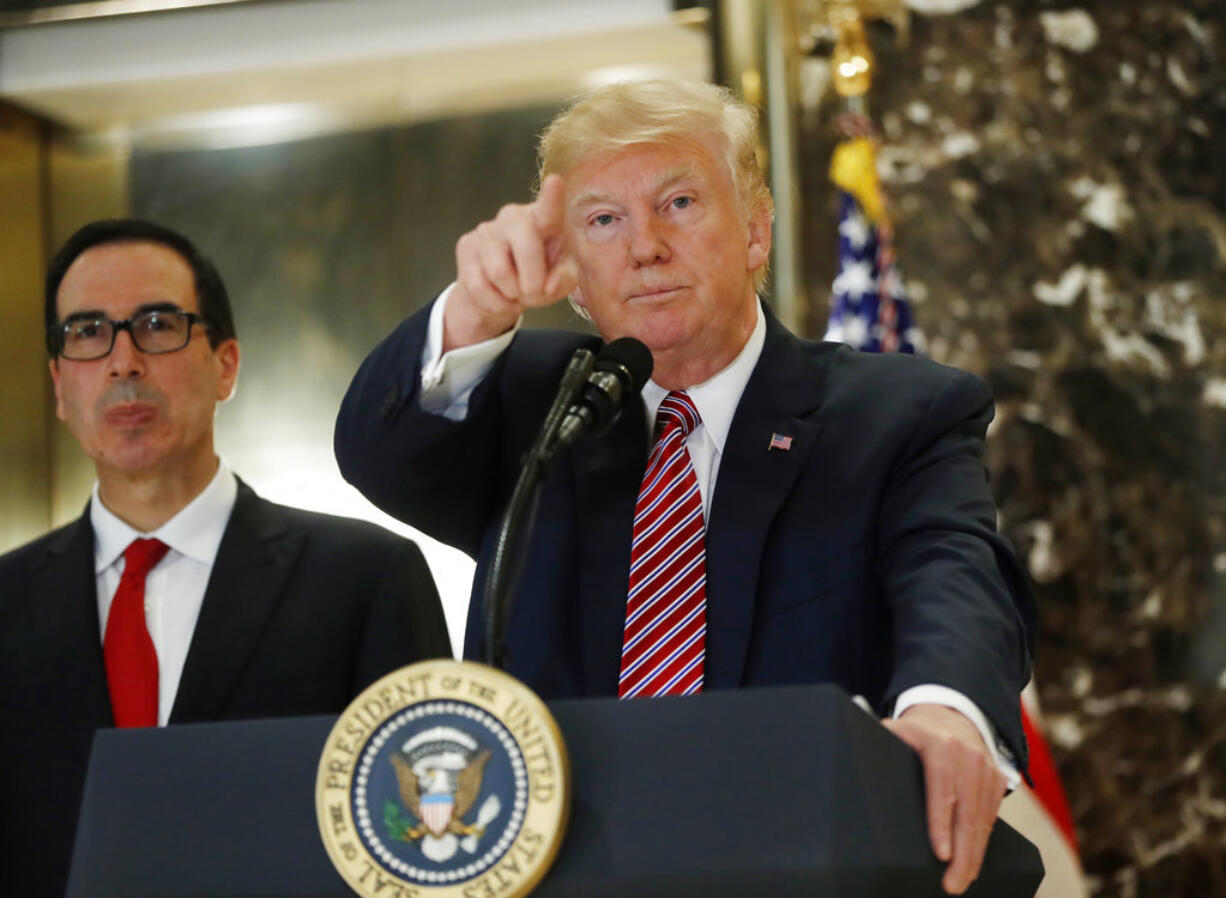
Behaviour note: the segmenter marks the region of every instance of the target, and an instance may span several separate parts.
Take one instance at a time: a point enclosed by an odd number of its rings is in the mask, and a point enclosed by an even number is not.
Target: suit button
[[[401,392],[400,388],[398,384],[394,384],[388,390],[381,401],[378,409],[378,413],[380,417],[385,423],[390,422],[395,415]]]

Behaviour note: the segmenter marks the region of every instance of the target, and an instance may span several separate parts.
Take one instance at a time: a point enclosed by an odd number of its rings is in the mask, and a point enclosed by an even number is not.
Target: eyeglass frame
[[[73,313],[55,326],[51,333],[51,337],[57,357],[70,361],[88,362],[106,358],[112,353],[120,331],[127,331],[134,347],[143,354],[162,355],[182,351],[191,343],[193,325],[200,324],[207,332],[211,326],[204,314],[186,311],[171,303],[159,303],[140,307],[136,313],[125,319],[112,319],[102,314],[92,314],[88,312]],[[174,349],[149,351],[141,346],[132,325],[138,319],[156,314],[171,314],[180,316],[188,321],[184,343]],[[102,321],[111,326],[111,341],[105,353],[85,359],[64,356],[65,330],[75,321]]]

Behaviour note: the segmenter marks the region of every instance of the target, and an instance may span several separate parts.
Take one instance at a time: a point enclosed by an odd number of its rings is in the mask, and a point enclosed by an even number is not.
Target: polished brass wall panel
[[[42,342],[41,297],[45,223],[42,199],[43,172],[42,131],[37,120],[0,103],[0,422],[0,552],[19,544],[46,530],[50,520],[49,454],[50,426],[50,391]]]
[[[47,154],[47,224],[50,252],[54,252],[77,228],[93,220],[126,215],[128,208],[128,153],[125,147],[55,135],[49,142]],[[50,518],[54,526],[79,516],[95,479],[93,465],[64,425],[53,418],[50,439]]]

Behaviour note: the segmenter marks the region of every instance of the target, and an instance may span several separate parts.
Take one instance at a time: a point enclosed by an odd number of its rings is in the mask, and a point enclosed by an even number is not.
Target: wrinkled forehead
[[[57,314],[61,320],[70,315],[97,311],[114,318],[126,317],[141,306],[169,304],[188,311],[199,312],[193,271],[187,261],[175,250],[162,244],[148,241],[121,241],[101,244],[88,248],[76,257],[65,272],[56,295]]]
[[[639,192],[659,192],[685,181],[699,181],[713,188],[735,191],[731,175],[720,156],[708,142],[692,138],[637,143],[588,152],[564,175],[566,182],[567,204],[572,207],[610,198],[608,194],[628,190]]]

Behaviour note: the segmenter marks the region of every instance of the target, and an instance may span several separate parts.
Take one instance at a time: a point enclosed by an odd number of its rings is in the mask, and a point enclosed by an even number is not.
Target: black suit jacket
[[[738,405],[722,455],[707,525],[708,620],[705,689],[828,681],[865,696],[885,713],[904,689],[927,682],[960,690],[982,709],[1024,768],[1019,694],[1028,677],[1035,614],[1025,575],[1007,544],[995,532],[995,509],[981,460],[984,432],[993,412],[989,388],[973,375],[911,356],[862,354],[841,345],[799,341],[768,312],[764,350]],[[367,357],[342,404],[334,442],[345,477],[388,512],[479,558],[464,654],[479,657],[483,642],[480,589],[502,509],[572,350],[599,341],[561,332],[521,331],[471,397],[468,418],[458,423],[423,412],[417,401],[428,308],[408,320]],[[648,450],[644,409],[629,407],[608,435],[560,454],[544,482],[536,524],[508,629],[509,670],[546,698],[616,694],[625,607],[633,510]],[[770,449],[773,434],[792,437],[790,450]]]
[[[265,501],[240,481],[238,495],[211,573],[169,722],[178,723],[340,712],[357,693],[386,672],[424,658],[451,655],[439,599],[428,569],[416,545],[368,523],[301,511]],[[101,645],[94,570],[94,538],[88,512],[82,518],[0,558],[0,896],[50,896],[63,894],[93,732],[113,725]]]

